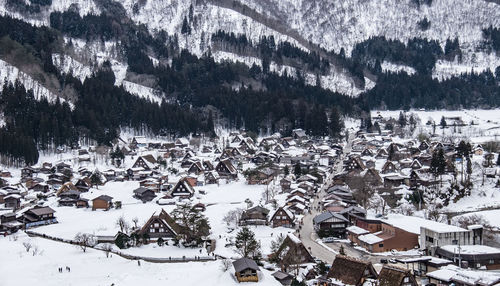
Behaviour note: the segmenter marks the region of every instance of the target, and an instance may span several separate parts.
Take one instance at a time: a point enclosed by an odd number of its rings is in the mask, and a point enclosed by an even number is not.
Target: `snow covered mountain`
[[[253,43],[257,43],[264,36],[273,36],[276,43],[287,42],[305,51],[313,51],[329,59],[333,66],[330,71],[321,75],[320,84],[325,88],[354,96],[375,86],[376,78],[365,73],[365,85],[359,85],[346,68],[327,55],[326,51],[340,53],[342,49],[348,58],[355,45],[375,36],[383,36],[403,42],[415,37],[438,40],[443,48],[447,39],[458,38],[464,57],[462,62],[441,60],[436,64],[433,77],[442,80],[463,72],[493,70],[500,64],[500,58],[492,52],[481,50],[482,29],[492,26],[500,28],[500,5],[491,1],[475,0],[406,0],[402,1],[378,0],[192,0],[185,1],[173,0],[156,1],[148,0],[117,0],[131,20],[137,24],[144,24],[152,35],[164,30],[170,35],[177,34],[179,47],[187,49],[192,53],[199,56],[211,51],[217,61],[239,61],[250,66],[255,63],[259,65],[261,59],[238,53],[213,49],[212,35],[220,30],[238,35],[244,35]],[[50,12],[77,9],[80,15],[99,15],[102,11],[101,0],[53,0],[50,5],[41,6],[38,13],[24,13],[13,5],[19,0],[0,0],[0,14],[14,17],[38,26],[50,26]],[[96,50],[96,43],[72,40],[79,43],[78,50],[90,53],[83,65],[93,66],[108,58],[125,63],[106,48]],[[287,74],[295,75],[298,69],[281,63],[272,63],[272,70],[281,73],[287,69]],[[411,73],[413,68],[403,66],[399,63],[385,63],[383,70],[404,70]],[[302,71],[308,84],[315,85],[317,76],[309,71]],[[81,80],[90,73],[88,69],[72,69]],[[190,33],[182,34],[181,29],[186,18],[190,26]],[[430,24],[423,30],[419,23],[425,19]],[[118,43],[105,43],[106,47]],[[68,66],[60,66],[67,72]],[[28,0],[21,3],[31,4]],[[83,60],[79,57],[76,62]]]

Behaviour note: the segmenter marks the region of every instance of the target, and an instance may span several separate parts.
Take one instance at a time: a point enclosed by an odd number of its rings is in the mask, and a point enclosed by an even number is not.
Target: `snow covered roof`
[[[294,234],[288,233],[288,235],[287,235],[290,240],[296,244],[300,244],[302,243],[300,239],[296,236]]]
[[[359,240],[364,242],[368,244],[375,244],[383,241],[384,239],[381,238],[373,234],[369,233],[368,234],[362,235],[358,237]]]
[[[427,273],[427,276],[441,281],[448,282],[458,282],[458,284],[475,285],[492,285],[497,284],[500,280],[500,273],[496,272],[480,271],[463,269],[458,267],[454,265],[448,265],[438,270],[431,272]]]
[[[472,254],[498,254],[500,253],[500,249],[484,245],[459,245],[461,246],[455,245],[444,245],[446,246],[441,246],[439,247],[446,251],[451,253]]]
[[[327,211],[329,212],[324,212],[320,214],[313,218],[314,225],[315,224],[317,224],[334,217],[335,218],[344,221],[348,221],[346,218],[339,214],[331,212]]]
[[[421,227],[425,228],[438,233],[455,232],[464,232],[468,230],[455,226],[428,220],[422,218],[411,216],[406,216],[398,214],[389,214],[382,222],[415,234],[421,234]]]
[[[370,232],[366,230],[357,226],[353,226],[355,225],[351,226],[350,226],[345,229],[349,232],[351,232],[355,234],[360,235],[369,233]]]

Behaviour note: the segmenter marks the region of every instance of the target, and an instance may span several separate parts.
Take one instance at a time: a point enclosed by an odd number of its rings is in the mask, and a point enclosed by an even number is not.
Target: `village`
[[[475,125],[458,116],[443,116],[435,119],[419,118],[417,113],[401,113],[397,115],[372,114],[369,122],[348,124],[342,140],[311,137],[298,128],[286,137],[278,134],[261,137],[246,131],[228,132],[214,138],[193,138],[160,139],[131,135],[117,140],[113,146],[90,146],[64,150],[42,158],[37,165],[20,168],[6,168],[0,172],[0,249],[10,257],[38,260],[33,262],[52,267],[43,271],[60,273],[63,263],[72,263],[71,256],[102,260],[119,259],[123,269],[141,268],[184,273],[187,268],[199,269],[213,285],[235,285],[241,282],[271,285],[496,285],[500,282],[500,244],[497,237],[500,226],[480,215],[480,211],[496,211],[500,201],[495,195],[500,189],[498,146],[490,142],[472,142],[451,135],[465,132]],[[99,285],[112,285],[117,277],[108,275]],[[473,209],[476,198],[483,198],[487,205]],[[58,250],[68,254],[64,262],[58,262]],[[16,267],[3,260],[0,269]]]

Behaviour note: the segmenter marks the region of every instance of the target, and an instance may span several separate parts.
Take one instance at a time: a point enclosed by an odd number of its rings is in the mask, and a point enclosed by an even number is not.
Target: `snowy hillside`
[[[500,5],[482,0],[434,0],[431,5],[416,5],[414,0],[395,1],[355,0],[268,0],[264,1],[242,0],[231,2],[223,0],[185,1],[172,0],[151,1],[118,0],[130,18],[137,24],[144,24],[151,33],[155,34],[162,30],[171,35],[177,34],[179,47],[199,56],[211,51],[218,63],[225,60],[261,65],[261,59],[212,49],[211,35],[220,30],[237,35],[244,34],[254,45],[264,36],[273,36],[277,44],[286,41],[306,51],[316,45],[327,50],[338,52],[343,48],[348,57],[356,44],[375,36],[383,36],[404,42],[413,37],[437,39],[444,48],[445,40],[458,37],[463,56],[463,62],[438,60],[434,69],[433,77],[442,80],[463,72],[493,70],[500,64],[500,57],[481,51],[482,29],[489,26],[500,27]],[[83,79],[91,72],[86,68],[81,68],[78,63],[88,66],[100,65],[106,60],[110,60],[117,77],[118,86],[125,79],[127,66],[125,65],[119,42],[87,42],[83,40],[66,38],[66,44],[75,51],[64,61],[54,58],[57,65],[65,72],[72,70],[78,78]],[[98,2],[93,0],[54,0],[51,5],[42,7],[40,13],[22,15],[8,6],[6,0],[0,0],[0,15],[8,15],[36,25],[48,26],[51,12],[78,9],[80,16],[91,14],[96,15],[101,13]],[[375,86],[375,82],[365,79],[367,83],[363,90],[356,86],[352,77],[339,68],[333,70],[320,78],[322,87],[349,95],[355,96]],[[382,71],[404,71],[411,75],[415,72],[413,68],[386,62],[382,64]],[[270,70],[295,75],[295,68],[273,64]],[[183,35],[181,29],[184,19],[188,19],[191,32]],[[304,74],[308,84],[316,84],[316,75]],[[418,23],[426,18],[430,23],[428,29],[422,30]],[[156,66],[159,62],[156,58],[151,58]]]
[[[461,45],[465,47],[476,47],[482,36],[481,29],[492,25],[496,27],[500,26],[500,6],[490,2],[474,0],[459,0],[455,1],[443,0],[433,0],[431,6],[423,5],[417,7],[412,0],[396,1],[384,0],[380,1],[370,0],[366,1],[356,0],[273,0],[264,1],[240,0],[247,5],[274,18],[285,21],[292,28],[300,31],[303,36],[327,49],[333,49],[338,51],[343,47],[348,55],[355,44],[374,36],[384,35],[389,38],[405,41],[414,37],[425,37],[438,40],[444,45],[446,39],[458,36]],[[429,30],[422,31],[417,23],[425,17],[431,22]]]
[[[59,97],[46,88],[40,83],[32,78],[32,77],[21,71],[17,68],[2,60],[0,60],[0,78],[1,82],[8,82],[14,84],[17,80],[24,85],[25,88],[33,91],[33,94],[37,100],[45,98],[50,102],[54,102]],[[73,103],[69,102],[70,107],[73,108]],[[0,89],[3,88],[3,84],[0,85]],[[64,99],[60,98],[61,102],[65,101]]]

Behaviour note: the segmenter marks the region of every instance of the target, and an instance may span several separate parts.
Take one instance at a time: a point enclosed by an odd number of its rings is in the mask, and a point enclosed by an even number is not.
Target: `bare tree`
[[[225,222],[228,227],[235,227],[237,226],[242,213],[243,213],[243,210],[240,208],[236,208],[238,209],[231,210],[222,218],[223,222]]]
[[[223,259],[221,262],[221,269],[224,273],[225,272],[229,270],[232,264],[231,260],[229,259]]]
[[[89,234],[85,233],[77,233],[75,236],[74,240],[77,244],[83,251],[84,252],[86,252],[86,248],[94,245],[95,243],[95,237]]]
[[[32,255],[34,256],[38,254],[39,253],[39,249],[37,245],[33,245],[32,248]]]
[[[107,258],[109,258],[109,255],[112,250],[112,248],[113,248],[111,244],[107,243],[103,245],[102,249],[105,253]]]
[[[137,229],[138,227],[138,221],[139,221],[138,217],[134,217],[132,220],[132,221],[134,224],[134,228]]]
[[[26,251],[27,252],[31,251],[29,250],[34,246],[29,242],[23,242],[23,246],[25,247]]]
[[[129,228],[129,225],[125,219],[123,215],[119,217],[116,222],[116,225],[120,228],[121,232],[127,232]]]

